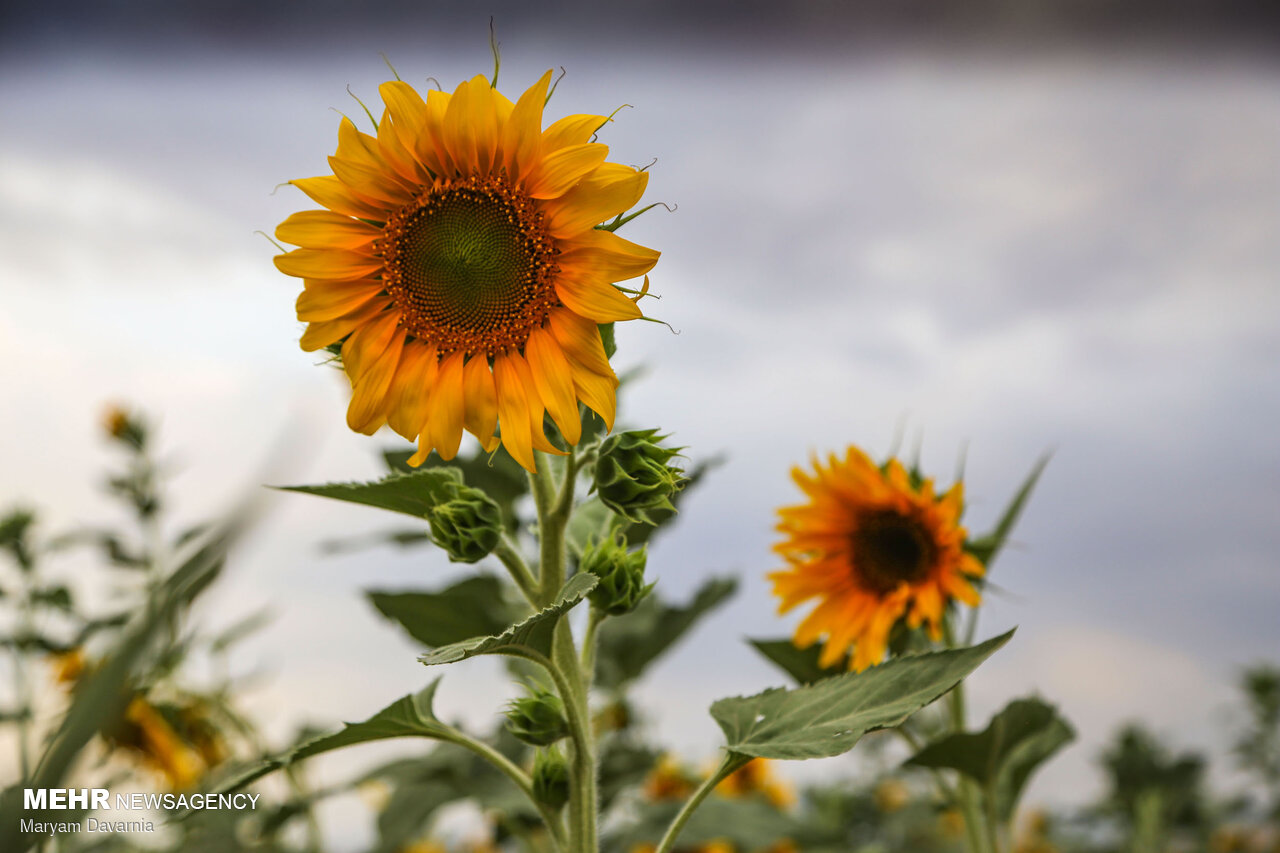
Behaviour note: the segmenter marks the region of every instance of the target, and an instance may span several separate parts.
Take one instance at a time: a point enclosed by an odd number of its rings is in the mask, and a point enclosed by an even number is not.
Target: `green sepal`
[[[868,731],[899,726],[912,714],[944,695],[1011,638],[1012,631],[976,646],[895,659],[858,673],[848,673],[794,689],[774,688],[753,696],[722,699],[711,705],[711,714],[726,735],[726,751],[743,756],[782,759],[802,759],[828,757],[845,753]]]
[[[659,436],[656,429],[616,432],[602,443],[595,466],[594,488],[603,503],[617,514],[634,523],[656,524],[655,513],[675,511],[671,498],[684,484],[683,469],[669,464],[681,448],[665,448],[659,443],[668,436]]]
[[[552,604],[498,634],[449,644],[420,656],[417,660],[426,665],[446,664],[486,654],[497,654],[525,657],[531,656],[545,658],[550,652],[552,633],[558,618],[585,598],[598,582],[595,576],[588,574],[577,574],[568,581],[558,594]]]
[[[568,802],[570,795],[570,780],[568,763],[559,749],[553,746],[536,752],[531,778],[533,792],[535,799],[554,810],[559,810]]]
[[[468,456],[458,456],[447,462],[433,453],[417,468],[410,466],[408,461],[415,451],[385,451],[383,455],[385,463],[391,471],[405,473],[444,468],[453,468],[460,471],[465,484],[482,491],[497,503],[501,511],[507,531],[514,532],[519,528],[519,518],[516,512],[516,503],[530,490],[525,470],[500,446],[491,453],[480,451]]]
[[[599,579],[599,583],[589,596],[593,608],[613,616],[619,616],[633,611],[652,590],[653,584],[645,584],[644,574],[647,560],[647,553],[644,547],[629,553],[625,540],[615,534],[588,547],[581,559],[579,570],[593,574]]]
[[[1013,701],[993,717],[986,729],[978,733],[955,733],[927,746],[905,763],[913,766],[954,769],[978,783],[988,796],[994,796],[998,815],[1006,820],[1013,814],[1022,791],[1033,772],[1076,736],[1074,730],[1052,706],[1035,697]]]
[[[547,746],[567,736],[569,731],[563,703],[557,694],[532,685],[526,694],[513,700],[507,707],[505,714],[507,731],[522,742],[537,746]]]

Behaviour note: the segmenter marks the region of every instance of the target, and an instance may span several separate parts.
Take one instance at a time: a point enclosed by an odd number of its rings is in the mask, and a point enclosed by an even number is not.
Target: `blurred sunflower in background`
[[[534,470],[533,449],[558,453],[543,431],[546,412],[570,446],[580,441],[580,401],[612,427],[617,379],[608,362],[598,325],[642,317],[639,307],[613,283],[643,276],[660,254],[596,226],[619,217],[639,201],[647,185],[647,172],[607,161],[608,146],[591,140],[610,117],[575,114],[541,127],[552,74],[548,71],[513,104],[480,75],[461,83],[452,94],[433,90],[425,97],[399,79],[379,87],[385,107],[375,135],[364,134],[344,117],[330,175],[291,181],[325,209],[292,214],[276,231],[279,240],[302,247],[275,258],[280,271],[305,280],[297,305],[298,319],[309,324],[300,342],[305,351],[340,345],[342,364],[353,387],[347,424],[368,435],[386,424],[419,446],[410,463],[420,465],[434,448],[446,460],[456,455],[465,428],[489,451],[501,443],[524,468]]]
[[[940,639],[946,607],[953,598],[975,607],[981,598],[969,579],[984,575],[984,566],[965,550],[966,530],[959,523],[963,507],[963,488],[960,482],[938,496],[932,480],[914,476],[895,458],[881,467],[852,445],[842,459],[833,453],[825,466],[815,458],[811,474],[797,466],[792,471],[793,479],[809,499],[803,504],[781,508],[777,530],[785,536],[773,549],[787,561],[787,568],[768,575],[783,613],[815,597],[820,602],[797,627],[793,643],[804,649],[826,637],[819,662],[822,667],[836,666],[852,648],[849,667],[857,672],[882,661],[894,623],[903,617],[911,629],[925,624],[933,641]]]

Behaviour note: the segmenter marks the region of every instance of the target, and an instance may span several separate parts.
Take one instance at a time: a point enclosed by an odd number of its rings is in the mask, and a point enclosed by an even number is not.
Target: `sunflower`
[[[947,604],[954,598],[976,607],[981,598],[967,578],[983,575],[983,565],[964,549],[966,530],[958,524],[963,506],[962,483],[937,497],[932,480],[913,478],[897,460],[890,460],[882,469],[857,448],[850,447],[842,460],[832,453],[825,468],[816,458],[812,475],[797,466],[791,476],[809,499],[805,504],[782,508],[777,528],[786,538],[773,547],[788,563],[788,568],[769,574],[783,613],[814,597],[821,601],[798,626],[793,642],[803,649],[826,637],[819,664],[834,667],[852,647],[850,668],[858,672],[879,662],[884,656],[890,632],[897,620],[905,616],[909,628],[926,624],[931,638],[938,641]]]
[[[527,470],[534,470],[534,451],[559,452],[544,434],[544,412],[571,446],[581,439],[580,401],[612,427],[617,380],[605,354],[598,325],[642,317],[634,301],[613,284],[647,274],[660,254],[595,226],[630,210],[646,190],[647,172],[607,161],[608,146],[591,141],[609,117],[571,114],[542,129],[542,118],[551,78],[550,70],[513,104],[480,75],[461,83],[452,94],[431,90],[425,98],[402,80],[385,82],[379,90],[385,106],[375,135],[362,133],[345,117],[340,125],[332,175],[290,181],[324,208],[290,215],[275,231],[279,240],[302,247],[275,258],[278,269],[305,282],[297,307],[298,319],[309,324],[300,342],[306,352],[341,344],[341,361],[353,388],[346,419],[351,429],[370,435],[385,424],[419,445],[410,463],[420,465],[434,448],[445,460],[455,457],[465,428],[490,452],[501,442]]]

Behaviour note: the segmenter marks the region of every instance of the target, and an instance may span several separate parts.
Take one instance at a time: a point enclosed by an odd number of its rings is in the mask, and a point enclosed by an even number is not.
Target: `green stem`
[[[589,687],[594,675],[595,659],[598,631],[600,626],[608,614],[592,606],[583,640],[581,655],[581,669]]]
[[[991,830],[987,826],[988,822],[980,804],[981,793],[978,787],[970,778],[960,775],[957,781],[957,795],[964,816],[969,853],[997,853],[990,845]],[[965,732],[966,718],[964,685],[962,681],[948,695],[952,733]],[[948,648],[955,648],[955,640],[950,618],[945,618],[943,622],[944,638]]]
[[[929,768],[932,777],[941,799],[948,804],[956,803],[957,798],[955,789],[949,784],[940,770],[936,768]],[[893,729],[908,745],[914,753],[918,753],[924,748],[924,744],[912,733],[903,726]]]
[[[598,799],[594,747],[589,722],[587,678],[584,674],[568,620],[562,616],[555,627],[549,671],[565,704],[573,749],[570,767],[571,787],[569,805],[569,849],[571,853],[598,853],[597,825]],[[540,607],[549,606],[565,582],[565,530],[573,505],[577,469],[574,451],[571,447],[562,469],[562,478],[557,485],[552,474],[553,459],[542,453],[536,455],[537,472],[530,475],[531,488],[537,509],[540,559],[538,585]]]
[[[538,582],[532,573],[511,537],[504,533],[493,553],[502,563],[530,604],[538,608]]]
[[[717,785],[732,773],[749,762],[751,757],[730,753],[724,758],[716,772],[706,779],[679,811],[668,828],[654,853],[669,853],[685,825],[696,810]]]
[[[558,850],[564,846],[564,831],[557,814],[539,801],[534,794],[531,778],[506,757],[484,742],[474,739],[455,729],[446,740],[467,749],[493,765],[513,782],[537,808]]]

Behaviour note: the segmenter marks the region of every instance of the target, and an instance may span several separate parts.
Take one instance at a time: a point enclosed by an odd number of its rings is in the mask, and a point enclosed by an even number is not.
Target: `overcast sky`
[[[853,441],[882,455],[904,417],[910,442],[922,431],[924,465],[946,481],[966,445],[970,529],[983,530],[1041,452],[1056,454],[995,579],[1008,593],[983,607],[983,636],[1020,624],[1019,636],[972,680],[979,717],[1034,689],[1061,705],[1082,739],[1040,776],[1031,798],[1078,803],[1097,793],[1096,752],[1120,721],[1140,716],[1180,746],[1215,750],[1238,668],[1279,655],[1280,450],[1274,438],[1280,383],[1280,72],[1266,54],[1217,46],[927,47],[908,41],[779,50],[675,38],[667,45],[614,31],[603,43],[541,20],[503,29],[502,89],[513,98],[549,66],[568,67],[548,115],[626,108],[604,136],[613,160],[641,165],[657,157],[647,198],[679,205],[632,222],[625,236],[663,251],[648,309],[680,333],[647,323],[620,328],[618,365],[648,367],[623,405],[626,422],[673,431],[694,457],[728,457],[649,561],[668,597],[682,598],[711,573],[739,573],[744,592],[640,689],[660,738],[700,756],[716,748],[709,701],[781,682],[739,639],[787,633],[766,588],[775,507],[795,500],[788,466]],[[275,272],[263,232],[310,202],[280,181],[324,173],[341,112],[359,114],[344,87],[375,101],[385,52],[406,81],[453,84],[490,68],[485,17],[456,32],[329,31],[314,49],[214,38],[146,42],[38,26],[40,37],[0,57],[0,454],[0,504],[22,499],[48,512],[53,527],[109,517],[94,480],[108,456],[95,430],[102,405],[116,399],[156,412],[176,471],[179,514],[199,518],[256,486],[270,461],[294,482],[373,476],[389,436],[368,439],[345,430],[343,380],[297,348],[296,282]],[[301,496],[283,496],[202,613],[218,623],[271,603],[277,618],[240,661],[275,674],[251,699],[266,728],[281,737],[298,723],[360,719],[425,680],[413,644],[371,614],[358,589],[439,584],[457,571],[426,552],[323,556],[316,546],[332,534],[380,529],[395,520]],[[484,664],[448,672],[440,701],[448,713],[499,706],[507,686]]]

